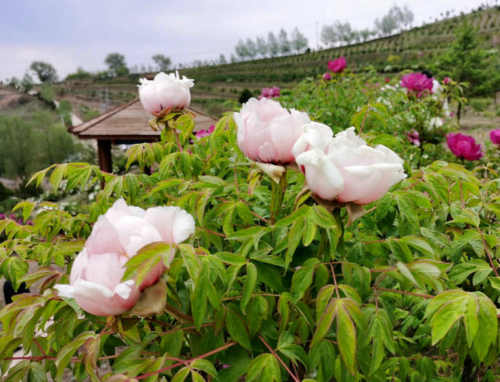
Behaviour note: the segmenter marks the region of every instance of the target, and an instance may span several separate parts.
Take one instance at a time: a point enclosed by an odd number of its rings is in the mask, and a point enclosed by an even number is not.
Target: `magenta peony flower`
[[[416,146],[420,146],[419,133],[414,128],[407,133],[407,137],[410,142],[414,145]]]
[[[331,75],[329,74],[331,73],[325,72],[327,73],[324,73],[322,78],[324,79],[322,80],[328,81],[332,79]]]
[[[451,82],[451,78],[449,77],[445,77],[443,80],[443,84],[446,85],[447,85]]]
[[[258,100],[251,98],[248,102],[244,104],[239,112],[234,114],[234,119],[238,127],[237,136],[237,143],[242,152],[249,158],[258,162],[280,164],[289,163],[293,161],[292,147],[304,131],[304,125],[310,121],[307,114],[293,109],[289,111],[281,106],[279,102],[264,98]]]
[[[199,139],[206,137],[212,134],[215,129],[215,125],[211,125],[208,129],[204,129],[200,130],[195,133],[195,137]]]
[[[103,215],[97,220],[83,249],[76,257],[71,270],[70,279],[70,284],[57,284],[55,288],[61,297],[74,298],[82,309],[92,314],[101,316],[118,315],[132,308],[139,299],[141,291],[157,281],[166,268],[163,262],[158,263],[138,286],[134,280],[121,281],[125,271],[124,265],[131,258],[144,246],[156,242],[179,243],[187,239],[195,231],[195,224],[192,216],[179,207],[156,207],[145,210],[132,206],[128,206],[124,200],[120,199]]]
[[[328,66],[329,70],[335,73],[341,73],[346,67],[346,61],[345,57],[342,56],[332,61],[330,61],[328,62]]]
[[[480,159],[483,155],[481,148],[481,145],[476,143],[474,138],[470,136],[459,133],[451,133],[446,136],[448,146],[454,155],[460,158],[463,158],[467,160],[476,160]]]
[[[490,131],[490,140],[496,145],[500,145],[500,129],[497,129]]]
[[[270,88],[262,88],[261,90],[261,94],[259,97],[259,99],[266,98],[272,98],[279,97],[280,95],[280,88],[275,86],[274,86]]]
[[[428,77],[422,73],[411,73],[405,75],[402,77],[400,85],[405,88],[411,93],[417,95],[415,96],[420,97],[426,92],[431,93],[433,88],[433,79]]]

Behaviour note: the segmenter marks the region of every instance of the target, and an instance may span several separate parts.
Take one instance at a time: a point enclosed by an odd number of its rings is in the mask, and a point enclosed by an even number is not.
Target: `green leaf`
[[[164,242],[155,242],[145,246],[138,251],[136,255],[129,259],[125,265],[126,269],[121,281],[125,281],[131,279],[135,274],[135,281],[137,285],[141,285],[142,282],[154,267],[158,265],[161,261],[168,266],[175,255],[175,249],[170,245]]]
[[[243,313],[246,314],[246,308],[254,291],[257,281],[257,269],[254,264],[249,262],[246,266],[247,274],[243,289],[242,298],[240,304],[240,308]]]
[[[213,364],[209,361],[205,359],[198,359],[191,363],[191,367],[195,369],[203,371],[213,377],[216,377],[217,373],[217,371]]]
[[[205,266],[204,268],[199,274],[198,279],[195,284],[193,293],[191,297],[191,305],[195,326],[199,329],[206,318],[207,307],[208,299],[207,291],[209,282],[209,275],[208,270]]]
[[[64,346],[58,353],[55,362],[57,368],[56,379],[58,381],[62,381],[65,369],[71,360],[76,351],[89,339],[95,339],[96,337],[95,333],[87,331],[80,334],[73,340]]]
[[[312,338],[311,347],[313,347],[323,339],[327,333],[331,326],[337,312],[338,299],[331,299],[325,309],[322,313],[317,323],[316,330]]]
[[[311,207],[309,206],[303,206],[298,209],[288,216],[281,219],[274,224],[275,227],[283,227],[288,226],[292,224],[297,220],[305,216],[310,211]]]
[[[474,340],[473,348],[477,355],[480,362],[482,362],[487,356],[490,346],[495,346],[498,333],[498,325],[497,310],[494,303],[485,295],[480,292],[472,292],[477,297],[479,302],[478,321],[478,331]]]
[[[307,290],[311,286],[313,279],[316,264],[319,264],[319,259],[313,258],[308,260],[294,273],[292,278],[291,293],[294,301],[296,302],[302,298]]]
[[[465,330],[467,343],[470,349],[479,329],[479,325],[478,316],[479,306],[478,302],[476,298],[468,298],[465,304],[466,305],[465,309],[464,320]]]
[[[467,296],[462,296],[442,305],[434,314],[431,320],[432,334],[432,345],[434,345],[442,339],[448,332],[458,319],[459,319],[464,315],[467,301]]]
[[[337,338],[339,351],[344,362],[353,376],[356,371],[356,330],[353,322],[343,303],[342,302],[338,304],[337,313]]]
[[[236,312],[231,307],[226,310],[226,317],[225,324],[226,322],[226,327],[232,339],[251,352],[251,345],[248,332],[245,326],[244,321],[240,314]]]
[[[272,354],[264,353],[255,358],[250,364],[248,370],[247,375],[246,382],[250,382],[254,381],[261,382],[281,382],[281,373],[279,364]]]
[[[304,218],[300,218],[302,219],[297,220],[293,223],[291,228],[288,234],[288,245],[287,250],[285,256],[285,266],[287,269],[291,262],[296,249],[300,243],[305,226]]]
[[[402,238],[401,237],[401,241],[418,250],[423,254],[427,256],[434,257],[435,257],[434,249],[422,238],[415,236],[407,236]]]
[[[453,204],[450,209],[450,213],[453,219],[446,224],[469,224],[475,227],[479,227],[480,220],[478,215],[474,211],[470,209],[464,208],[458,204]]]
[[[171,381],[172,382],[184,382],[191,371],[189,367],[183,367],[175,374]]]

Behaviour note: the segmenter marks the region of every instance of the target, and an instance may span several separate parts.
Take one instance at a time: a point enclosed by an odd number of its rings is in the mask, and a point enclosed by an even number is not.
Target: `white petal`
[[[117,285],[114,290],[114,293],[124,299],[128,299],[129,298],[132,291],[132,289],[135,283],[134,280],[128,280],[124,282]]]

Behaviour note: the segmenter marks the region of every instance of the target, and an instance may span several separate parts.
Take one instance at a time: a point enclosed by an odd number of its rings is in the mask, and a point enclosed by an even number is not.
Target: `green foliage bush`
[[[485,163],[470,172],[459,164],[438,160],[425,167],[414,163],[400,132],[410,126],[419,127],[419,119],[436,112],[435,100],[415,100],[398,90],[386,97],[392,109],[377,100],[380,93],[366,76],[357,78],[345,74],[329,83],[306,81],[280,100],[308,112],[313,119],[329,123],[336,132],[351,124],[374,142],[393,142],[407,162],[409,176],[380,200],[360,208],[320,205],[304,185],[304,175],[296,168],[289,168],[277,184],[241,153],[236,145],[236,127],[230,113],[219,120],[211,136],[191,142],[194,123],[189,115],[166,115],[161,142],[134,145],[128,150],[127,173],[120,175],[101,172],[97,166],[79,162],[54,165],[33,175],[33,185],[47,179],[55,191],[66,193],[89,191],[95,199],[69,211],[54,203],[22,201],[14,211],[33,222],[32,227],[9,220],[0,221],[0,233],[6,238],[0,245],[0,272],[15,285],[39,283],[39,293],[17,296],[14,302],[1,310],[0,367],[8,380],[38,375],[62,380],[65,370],[77,380],[108,381],[142,380],[203,381],[383,381],[389,380],[436,381],[472,380],[495,381],[500,376],[498,310],[500,299],[499,254],[500,248],[500,186],[497,162]],[[176,246],[174,259],[155,288],[159,296],[143,310],[106,318],[85,313],[74,301],[57,296],[52,285],[67,282],[73,258],[81,251],[94,223],[118,197],[140,207],[175,205],[187,210],[196,220],[196,232],[189,240]],[[143,250],[126,265],[127,274],[144,274],[163,258],[164,250]],[[14,351],[19,346],[32,353],[10,369]],[[401,127],[404,110],[416,119]],[[35,261],[41,269],[28,273],[28,262]],[[152,168],[151,176],[136,170]],[[160,300],[162,309],[151,309]]]
[[[84,151],[81,145],[74,142],[74,138],[67,132],[66,128],[59,123],[53,113],[46,111],[37,111],[31,119],[19,117],[0,116],[0,157],[0,173],[4,176],[11,178],[26,178],[35,171],[46,167],[51,164],[79,158]]]

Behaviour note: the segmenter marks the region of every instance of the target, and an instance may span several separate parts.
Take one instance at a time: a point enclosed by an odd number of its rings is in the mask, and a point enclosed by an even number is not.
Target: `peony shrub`
[[[190,114],[177,112],[157,117],[165,122],[161,141],[133,146],[128,152],[127,173],[111,175],[88,163],[60,163],[33,175],[32,185],[50,183],[53,194],[64,196],[94,194],[94,199],[70,209],[50,201],[21,201],[12,213],[34,225],[21,224],[10,218],[0,221],[0,272],[17,287],[24,281],[33,293],[19,295],[0,311],[0,366],[5,380],[63,380],[67,375],[78,381],[241,381],[295,381],[474,380],[495,381],[500,374],[498,360],[499,245],[499,197],[498,169],[484,157],[478,171],[469,171],[437,150],[438,160],[426,166],[416,166],[414,158],[420,150],[429,156],[429,142],[416,147],[407,142],[406,133],[432,113],[432,96],[417,100],[396,92],[389,97],[394,107],[390,112],[376,100],[380,94],[364,79],[345,74],[334,84],[308,80],[275,104],[270,100],[252,100],[236,114],[226,114],[203,141],[192,139],[193,123]],[[117,284],[133,281],[139,297],[132,309],[105,317],[86,312],[74,299],[61,297],[55,286],[87,280],[114,292]],[[335,179],[354,186],[354,203],[340,203],[341,188],[331,203],[317,197],[309,168],[323,173],[314,179],[319,183]],[[172,230],[178,214],[168,218],[164,208],[192,216],[179,237]],[[262,171],[262,158],[282,169],[275,180]],[[318,167],[306,157],[313,152],[329,166]],[[115,303],[101,298],[98,309],[115,309]],[[384,195],[365,206],[364,202],[375,190]],[[153,284],[140,290],[150,274]],[[169,267],[158,277],[157,268]]]

